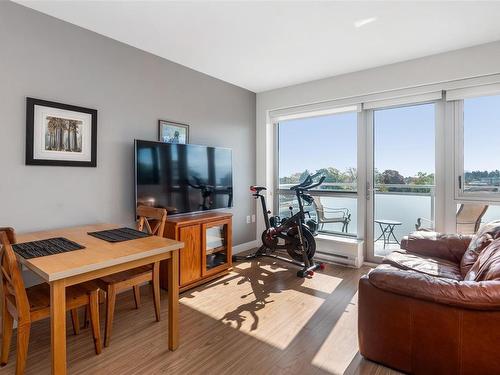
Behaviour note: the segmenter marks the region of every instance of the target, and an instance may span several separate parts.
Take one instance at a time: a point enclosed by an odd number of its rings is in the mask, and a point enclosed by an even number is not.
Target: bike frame
[[[305,223],[305,214],[304,209],[303,198],[304,192],[309,190],[322,184],[324,177],[322,177],[318,183],[312,184],[312,177],[308,177],[304,182],[291,188],[295,193],[298,203],[299,212],[284,220],[288,222],[292,219],[297,220],[297,216],[300,221],[300,225]],[[257,192],[252,195],[256,198],[260,198],[264,216],[265,225],[268,230],[272,228],[269,216],[272,211],[268,211],[265,196],[259,193],[261,192]],[[278,225],[280,226],[274,227],[276,230],[283,225]],[[278,231],[281,232],[282,230]]]
[[[233,256],[233,261],[254,259],[261,256],[267,256],[272,258],[279,259],[298,266],[302,268],[297,273],[298,278],[313,274],[316,269],[323,269],[323,264],[314,262],[312,253],[310,259],[305,244],[305,234],[308,236],[310,232],[306,225],[303,198],[305,198],[305,192],[322,184],[325,178],[323,175],[318,182],[313,184],[313,178],[319,174],[311,176],[307,176],[305,180],[301,183],[292,187],[298,200],[299,210],[294,215],[290,206],[291,216],[282,220],[278,226],[272,226],[270,218],[271,211],[268,211],[265,196],[260,193],[265,187],[252,186],[253,197],[261,201],[266,229],[263,233],[263,245],[253,254],[242,257]],[[280,249],[285,249],[293,259],[289,259],[276,255],[268,253],[267,250],[271,252]],[[295,249],[300,249],[303,263],[298,262],[297,257],[290,254],[291,246]],[[289,229],[297,228],[297,234],[290,233]],[[284,244],[278,244],[276,240],[280,238],[284,240]]]
[[[303,235],[301,226],[304,220],[303,210],[301,209],[295,214],[290,217],[283,220],[280,225],[275,227],[271,226],[269,215],[271,211],[268,211],[265,196],[259,193],[254,193],[253,195],[256,199],[259,198],[263,209],[265,225],[269,235],[285,239],[289,238],[282,233],[289,229],[294,227],[298,227],[299,232],[299,236],[301,239]],[[273,248],[278,249],[285,249],[287,245],[277,245]]]

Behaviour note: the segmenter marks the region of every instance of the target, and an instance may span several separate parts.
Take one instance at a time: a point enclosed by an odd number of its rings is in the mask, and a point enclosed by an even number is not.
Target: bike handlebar
[[[296,190],[296,189],[305,187],[313,182],[311,176],[307,176],[304,181],[298,184],[291,187],[290,186],[290,190]]]
[[[315,173],[317,174],[307,176],[305,180],[301,183],[298,184],[291,187],[290,186],[290,190],[308,190],[318,186],[322,184],[326,178],[325,176],[322,176],[318,182],[317,183],[313,183],[313,178],[319,175],[319,173]]]
[[[318,182],[307,187],[308,191],[310,189],[312,189],[319,186],[323,183],[326,178],[325,176],[322,176]]]

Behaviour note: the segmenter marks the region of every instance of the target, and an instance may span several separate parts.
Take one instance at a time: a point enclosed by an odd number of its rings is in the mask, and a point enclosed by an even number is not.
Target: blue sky
[[[375,167],[381,172],[387,169],[397,170],[404,176],[414,176],[419,172],[434,173],[435,167],[435,109],[433,104],[395,108],[375,111],[374,116]]]
[[[279,175],[283,177],[307,169],[311,171],[327,167],[334,167],[340,170],[344,170],[349,167],[356,167],[357,161],[356,151],[357,133],[356,127],[357,113],[347,113],[311,118],[285,121],[280,124],[279,131],[280,146]],[[403,176],[414,176],[418,172],[435,173],[435,109],[433,104],[420,105],[375,111],[374,117],[375,167],[381,172],[387,169],[398,170]],[[500,141],[500,96],[465,99],[464,109],[465,170],[491,170],[500,169],[500,159],[495,142]],[[490,146],[486,147],[487,141]]]
[[[295,172],[301,172],[307,169],[313,171],[321,168],[332,167],[343,170],[349,167],[356,167],[357,162],[356,149],[356,136],[357,132],[356,125],[356,113],[349,113],[286,121],[279,125],[279,173],[280,177],[287,176]]]
[[[307,168],[312,171],[321,168],[332,166],[340,170],[357,166],[357,113],[347,113],[304,119],[292,120],[281,123],[279,128],[280,146],[280,177],[287,176],[295,172],[302,171]],[[406,176],[411,176],[422,170],[431,174],[434,170],[434,108],[431,104],[414,107],[408,107],[379,111],[375,111],[375,165],[378,170],[394,169]]]
[[[487,96],[478,98],[468,99],[464,100],[464,168],[466,171],[481,170],[486,170],[490,171],[500,169],[500,155],[499,151],[500,137],[500,96]]]

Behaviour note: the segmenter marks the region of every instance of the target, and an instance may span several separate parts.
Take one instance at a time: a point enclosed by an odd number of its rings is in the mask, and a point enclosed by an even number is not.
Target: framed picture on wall
[[[32,98],[27,98],[26,150],[26,165],[76,166],[89,167],[96,167],[97,163],[97,110]]]
[[[189,143],[189,125],[184,124],[170,121],[163,120],[159,120],[159,141],[168,143],[172,143],[185,144]]]

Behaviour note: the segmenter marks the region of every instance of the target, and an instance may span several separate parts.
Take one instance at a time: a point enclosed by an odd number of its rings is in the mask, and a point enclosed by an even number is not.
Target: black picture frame
[[[55,102],[35,98],[27,97],[26,100],[26,154],[25,165],[32,165],[57,166],[85,167],[97,167],[97,110],[78,106]],[[35,120],[35,106],[40,106],[59,109],[88,114],[91,116],[91,142],[90,161],[65,160],[49,159],[40,159],[34,157],[34,142]]]

